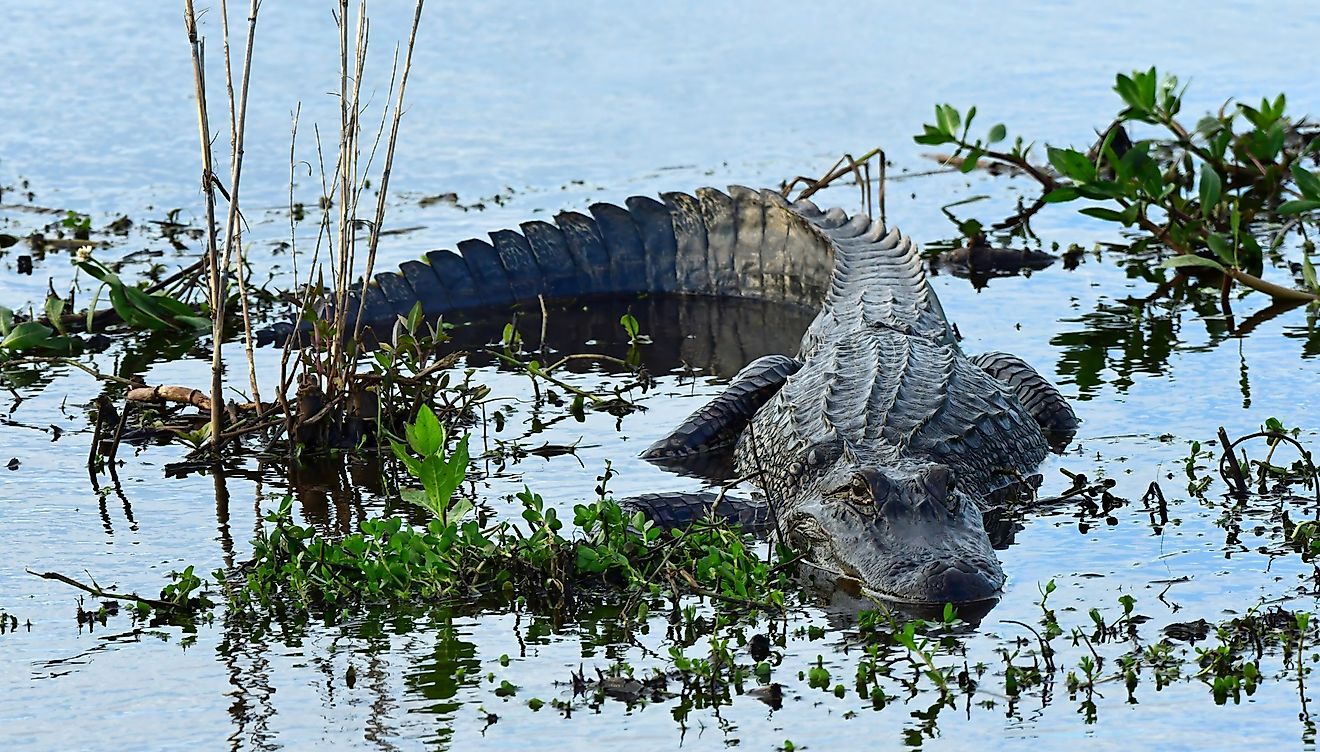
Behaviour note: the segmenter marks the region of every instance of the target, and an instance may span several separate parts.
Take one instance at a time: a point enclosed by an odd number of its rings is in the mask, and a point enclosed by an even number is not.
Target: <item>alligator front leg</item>
[[[802,366],[798,361],[783,355],[768,355],[755,360],[738,373],[722,393],[693,413],[668,435],[654,443],[641,454],[642,458],[653,462],[668,463],[731,448],[754,414],[777,393],[786,380]]]
[[[772,528],[768,504],[764,502],[725,496],[710,492],[668,492],[644,494],[621,500],[619,505],[626,511],[632,512],[639,511],[649,520],[661,529],[670,530],[687,528],[700,519],[707,517],[715,517],[739,526],[743,532],[762,537]]]
[[[1000,352],[988,352],[969,358],[970,361],[1004,384],[1019,400],[1037,422],[1053,450],[1059,453],[1069,444],[1076,432],[1079,422],[1069,403],[1053,384],[1043,377],[1031,366],[1017,356]]]

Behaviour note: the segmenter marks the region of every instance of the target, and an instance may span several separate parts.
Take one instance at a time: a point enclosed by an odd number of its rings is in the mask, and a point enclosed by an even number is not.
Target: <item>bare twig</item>
[[[1219,426],[1218,435],[1224,453],[1220,463],[1221,469],[1226,466],[1229,470],[1228,475],[1237,493],[1245,496],[1248,490],[1240,469],[1233,454],[1233,447],[1223,426]]]
[[[782,185],[780,192],[787,200],[794,188],[801,184],[806,186],[798,195],[796,200],[808,199],[813,195],[844,176],[853,175],[862,193],[862,202],[865,209],[871,214],[873,205],[871,199],[869,173],[865,178],[859,165],[868,164],[872,158],[878,158],[880,163],[879,176],[881,185],[879,189],[880,201],[881,221],[884,222],[884,206],[885,154],[882,148],[876,147],[855,160],[850,154],[843,154],[819,180],[799,175]]]
[[[188,610],[185,606],[167,601],[143,597],[135,593],[120,593],[105,590],[95,585],[86,585],[60,573],[51,571],[39,573],[27,568],[26,573],[45,579],[62,582],[99,598],[104,598],[143,603],[159,610]]]

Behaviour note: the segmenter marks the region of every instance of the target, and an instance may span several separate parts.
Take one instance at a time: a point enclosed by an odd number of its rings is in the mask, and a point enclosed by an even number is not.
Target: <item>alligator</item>
[[[760,489],[759,500],[738,500],[707,492],[650,494],[627,501],[663,526],[677,526],[712,512],[764,531],[772,529],[806,551],[818,567],[853,580],[888,601],[916,604],[981,603],[997,600],[1006,579],[981,518],[999,496],[1031,473],[1053,447],[1066,445],[1078,425],[1073,411],[1058,390],[1020,358],[1002,353],[965,356],[909,238],[869,217],[784,199],[778,193],[733,186],[728,193],[711,189],[627,199],[625,207],[595,203],[587,214],[563,212],[551,224],[539,221],[459,244],[460,253],[435,251],[359,288],[365,325],[391,322],[419,302],[428,316],[550,298],[669,295],[751,298],[818,309],[794,356],[770,353],[749,363],[719,395],[642,453],[647,460],[679,467],[720,455],[730,456],[734,474]]]

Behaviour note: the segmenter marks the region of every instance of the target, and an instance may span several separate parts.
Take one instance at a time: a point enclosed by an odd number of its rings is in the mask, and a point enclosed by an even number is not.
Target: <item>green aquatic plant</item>
[[[422,483],[423,490],[404,490],[400,492],[404,499],[426,509],[444,525],[451,519],[460,521],[473,509],[472,501],[463,498],[453,499],[454,493],[463,482],[469,458],[467,435],[463,436],[450,454],[447,445],[447,433],[429,406],[424,404],[420,408],[416,421],[406,426],[407,445],[391,439],[391,446],[396,457],[402,462],[413,477]]]
[[[13,310],[0,306],[0,361],[23,355],[68,355],[77,352],[82,344],[76,339],[57,332],[55,328],[36,321],[15,322]]]

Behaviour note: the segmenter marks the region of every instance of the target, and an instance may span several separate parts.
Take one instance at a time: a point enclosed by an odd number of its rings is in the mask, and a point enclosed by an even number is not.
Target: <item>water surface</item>
[[[252,531],[292,481],[273,469],[167,479],[163,467],[183,457],[178,446],[123,453],[122,496],[95,493],[84,469],[89,434],[86,407],[101,387],[82,371],[50,367],[1,397],[0,459],[18,458],[17,470],[0,470],[0,608],[24,625],[0,637],[0,736],[9,748],[266,748],[315,744],[375,748],[651,746],[778,748],[786,739],[817,749],[865,744],[980,745],[1217,747],[1232,730],[1249,727],[1262,745],[1309,743],[1295,680],[1268,681],[1238,705],[1216,706],[1205,683],[1181,680],[1158,691],[1146,676],[1130,703],[1120,681],[1103,684],[1093,725],[1063,687],[1006,698],[1000,653],[1040,619],[1040,585],[1053,579],[1060,589],[1049,599],[1065,626],[1088,626],[1091,606],[1116,616],[1119,594],[1131,594],[1146,622],[1135,645],[1100,647],[1109,656],[1156,642],[1167,623],[1236,616],[1259,602],[1316,611],[1311,564],[1274,554],[1278,508],[1235,509],[1213,491],[1205,502],[1188,499],[1182,471],[1190,440],[1248,432],[1275,415],[1314,441],[1317,336],[1304,308],[1289,311],[1234,339],[1214,306],[1161,302],[1135,314],[1128,301],[1153,291],[1104,253],[1027,277],[995,280],[983,291],[947,274],[932,280],[968,351],[1015,351],[1058,382],[1084,422],[1073,450],[1045,464],[1046,493],[1067,487],[1057,467],[1113,478],[1128,504],[1095,519],[1070,506],[1029,516],[1002,556],[1010,586],[988,620],[959,641],[968,664],[990,667],[973,702],[925,721],[929,691],[877,711],[850,691],[840,698],[796,678],[819,660],[849,687],[858,656],[847,626],[822,607],[799,608],[778,630],[790,633],[774,678],[786,687],[781,711],[746,696],[675,719],[680,702],[530,710],[527,698],[570,701],[569,672],[616,662],[665,667],[663,623],[627,642],[608,613],[561,623],[534,613],[436,613],[268,635],[133,628],[124,616],[92,631],[75,624],[76,592],[23,572],[56,570],[127,590],[155,593],[167,572],[193,563],[204,572],[245,556]],[[1320,29],[1320,11],[1307,2],[1205,9],[1198,3],[1006,4],[972,12],[957,4],[551,3],[431,4],[420,37],[391,190],[390,224],[412,230],[384,241],[381,266],[568,207],[708,184],[774,185],[788,176],[821,173],[841,153],[885,147],[896,175],[932,168],[911,140],[938,101],[980,107],[979,120],[1055,144],[1087,145],[1118,102],[1109,89],[1114,72],[1155,64],[1191,80],[1187,112],[1285,91],[1294,112],[1320,112],[1320,84],[1304,67]],[[62,217],[30,211],[35,206],[89,213],[98,227],[117,217],[196,220],[201,210],[191,76],[179,8],[170,3],[10,7],[0,57],[0,231],[26,230]],[[334,26],[326,7],[267,3],[261,10],[243,188],[258,268],[285,280],[290,112],[301,101],[300,159],[314,160],[310,123],[336,120]],[[690,377],[667,355],[642,413],[558,422],[535,440],[581,445],[576,457],[529,458],[493,471],[481,490],[492,507],[527,484],[563,509],[588,498],[607,459],[616,467],[615,494],[699,487],[635,460],[636,452],[705,400],[752,349],[726,342],[682,342],[644,320],[659,349],[686,351],[704,372]],[[939,207],[975,194],[994,198],[958,209],[990,220],[1009,213],[1024,181],[946,174],[890,183],[887,217],[927,244],[956,234]],[[340,530],[386,507],[364,474],[347,479],[308,470],[293,479],[301,517]],[[98,367],[140,373],[149,382],[204,384],[205,356],[144,360],[129,341],[95,358]],[[65,253],[38,258],[33,276],[17,275],[17,248],[0,257],[0,302],[15,307],[73,276]],[[1122,241],[1109,227],[1060,208],[1032,222],[1044,246]],[[403,3],[373,6],[375,73],[411,15]],[[110,258],[147,249],[169,267],[198,250],[171,251],[149,227],[103,252]],[[527,380],[484,366],[480,375],[525,419],[531,411]],[[1156,479],[1170,496],[1170,521],[1158,526],[1137,500]],[[220,60],[217,10],[204,17],[211,66]],[[590,337],[551,328],[554,347],[580,350]],[[820,203],[857,206],[850,187],[823,192]],[[296,200],[315,202],[316,182],[299,169]],[[418,202],[448,191],[481,210]],[[516,419],[484,442],[521,437],[526,424]],[[1254,295],[1236,304],[1243,319],[1266,305]],[[521,687],[513,699],[492,694],[501,679]],[[1086,646],[1069,646],[1059,661],[1076,666]],[[258,367],[275,374],[279,355],[262,351]],[[596,386],[607,377],[587,370],[573,382]],[[385,100],[385,80],[376,78],[372,106]],[[1316,511],[1288,501],[1295,520]],[[819,639],[798,628],[825,626]]]

